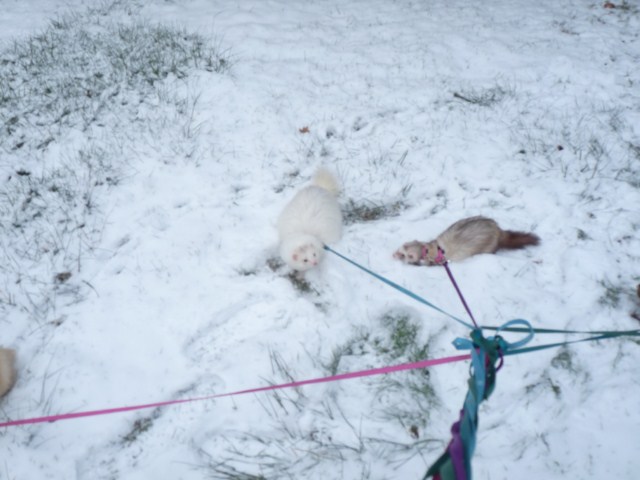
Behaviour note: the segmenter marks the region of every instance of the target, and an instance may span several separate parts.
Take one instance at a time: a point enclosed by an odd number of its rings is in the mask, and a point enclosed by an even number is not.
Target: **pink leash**
[[[324,377],[244,390],[229,393],[225,393],[187,399],[173,400],[147,404],[64,414],[31,418],[0,423],[0,427],[8,427],[22,425],[52,422],[84,417],[99,416],[147,409],[214,399],[218,398],[290,388],[313,384],[325,383],[342,380],[379,375],[415,369],[424,368],[471,359],[471,354],[465,354],[437,359],[427,360],[354,372]]]

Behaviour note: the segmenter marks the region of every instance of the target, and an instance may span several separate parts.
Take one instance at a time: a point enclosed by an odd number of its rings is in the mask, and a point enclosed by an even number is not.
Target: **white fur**
[[[280,241],[280,253],[285,263],[295,270],[304,271],[314,267],[321,261],[324,253],[323,245],[338,241],[342,235],[342,214],[336,197],[339,191],[338,182],[332,174],[325,169],[319,169],[313,179],[312,184],[301,189],[285,207],[278,220],[277,225]]]
[[[16,377],[15,366],[15,351],[10,349],[0,348],[0,397],[6,394],[12,387],[15,382]]]
[[[312,185],[320,187],[330,192],[336,197],[340,194],[340,187],[338,182],[335,176],[327,169],[321,166],[316,172],[312,180]]]

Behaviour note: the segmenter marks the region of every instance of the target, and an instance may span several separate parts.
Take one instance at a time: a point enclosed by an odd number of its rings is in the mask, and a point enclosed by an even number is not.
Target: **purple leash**
[[[471,319],[473,323],[476,328],[480,328],[473,315],[455,279],[452,274],[448,265],[448,261],[445,256],[445,252],[438,245],[438,253],[434,261],[438,264],[444,267],[464,307]]]

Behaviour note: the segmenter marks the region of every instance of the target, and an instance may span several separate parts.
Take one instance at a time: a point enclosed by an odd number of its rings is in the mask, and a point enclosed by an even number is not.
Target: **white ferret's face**
[[[318,265],[323,255],[323,250],[318,248],[316,244],[310,243],[299,246],[291,251],[289,254],[288,262],[291,267],[299,271],[306,271]]]

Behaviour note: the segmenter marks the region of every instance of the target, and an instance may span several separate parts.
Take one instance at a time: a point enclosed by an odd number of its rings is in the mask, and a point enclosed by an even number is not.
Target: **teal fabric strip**
[[[497,334],[491,337],[483,337],[481,329],[474,329],[471,333],[471,339],[456,338],[453,344],[458,350],[471,350],[472,360],[471,374],[468,383],[468,389],[459,420],[452,425],[452,438],[446,450],[428,470],[423,479],[446,480],[472,480],[472,472],[471,459],[476,447],[478,420],[478,409],[481,402],[489,398],[495,388],[498,365],[502,356],[522,354],[578,343],[628,336],[640,336],[640,330],[622,331],[614,332],[610,331],[580,339],[528,347],[523,346],[531,341],[536,330],[526,320],[519,319],[510,321],[499,327],[494,328]],[[523,339],[509,343],[498,334],[505,331],[527,333]],[[553,333],[566,333],[564,330]]]
[[[553,329],[543,328],[531,328],[533,329],[518,327],[507,327],[483,326],[481,329],[493,331],[521,332],[527,332],[531,331],[536,334],[577,334],[594,335],[615,334],[636,336],[640,334],[640,330],[613,331],[601,330],[590,331],[574,330]],[[523,321],[525,320],[517,319]]]
[[[517,349],[513,350],[509,350],[502,353],[506,356],[532,352],[544,350],[552,348],[560,347],[572,344],[615,338],[626,336],[635,336],[640,337],[640,331],[626,331],[624,332],[607,332],[606,334],[598,335],[582,339],[548,344]]]
[[[508,342],[508,349],[516,349],[521,347],[526,344],[532,340],[535,332],[535,330],[528,321],[521,319],[517,319],[509,321],[500,327],[495,329],[497,336],[502,331],[512,331],[517,330],[521,332],[525,332],[529,334],[521,340],[516,342]],[[524,325],[524,327],[514,327],[511,325]]]
[[[526,345],[532,338],[531,327],[526,321],[516,320],[507,323],[499,330],[520,324],[524,325],[529,334],[523,339],[517,342],[509,343],[498,335],[487,338],[483,337],[481,329],[474,329],[471,333],[471,339],[458,338],[453,342],[456,348],[462,350],[470,350],[472,358],[472,365],[470,377],[468,381],[468,389],[459,420],[453,424],[451,430],[452,438],[446,450],[440,457],[428,470],[424,478],[432,477],[436,480],[472,480],[472,469],[471,460],[475,451],[477,439],[479,405],[491,395],[495,387],[497,367],[503,353],[516,346]]]

